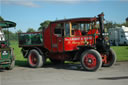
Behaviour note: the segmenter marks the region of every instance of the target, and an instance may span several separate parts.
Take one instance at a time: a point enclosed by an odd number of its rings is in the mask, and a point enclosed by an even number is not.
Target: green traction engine
[[[9,45],[9,33],[8,28],[15,27],[16,25],[17,24],[11,21],[0,21],[0,69],[3,68],[1,69],[6,69],[10,70],[14,68],[15,64],[15,57],[13,51],[13,47],[12,49]]]

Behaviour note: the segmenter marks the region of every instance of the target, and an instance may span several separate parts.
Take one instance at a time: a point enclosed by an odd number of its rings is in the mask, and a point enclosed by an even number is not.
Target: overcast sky
[[[20,29],[25,32],[28,28],[34,28],[36,31],[39,27],[41,22],[45,21],[46,20],[53,20],[53,21],[57,19],[71,18],[84,17],[90,17],[97,16],[99,13],[104,12],[106,20],[115,22],[120,23],[126,22],[125,21],[126,17],[128,17],[128,0],[0,0],[0,16],[1,16],[6,20],[10,20],[16,22],[17,24],[16,30],[18,30]],[[12,31],[14,31],[13,29]]]

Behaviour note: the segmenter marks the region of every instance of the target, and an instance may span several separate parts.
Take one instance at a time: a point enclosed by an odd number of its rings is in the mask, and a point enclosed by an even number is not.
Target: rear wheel
[[[81,58],[81,63],[84,69],[84,70],[91,71],[95,71],[99,69],[101,67],[102,63],[102,59],[99,53],[100,52],[95,51],[97,50],[89,49],[91,50],[88,50],[82,53]]]
[[[41,55],[40,54],[37,50],[33,49],[34,50],[30,50],[28,57],[28,62],[31,67],[36,68],[42,67],[44,63],[44,57],[45,56]]]
[[[113,49],[110,48],[108,56],[106,53],[107,59],[107,63],[103,63],[103,65],[101,66],[105,67],[109,67],[113,65],[116,61],[116,55]]]

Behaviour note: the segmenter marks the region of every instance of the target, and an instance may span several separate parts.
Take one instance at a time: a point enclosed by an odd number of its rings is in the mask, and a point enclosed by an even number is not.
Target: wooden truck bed
[[[42,46],[43,44],[43,36],[42,32],[32,32],[30,33],[19,33],[18,36],[19,40],[18,38],[19,42],[19,47],[23,47],[27,46],[31,47],[29,46]]]

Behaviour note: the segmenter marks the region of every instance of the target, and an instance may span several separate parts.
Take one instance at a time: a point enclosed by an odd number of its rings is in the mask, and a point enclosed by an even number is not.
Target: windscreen
[[[1,29],[0,31],[0,41],[5,41],[5,36],[3,31]]]
[[[74,22],[76,23],[72,23],[72,35],[78,36],[87,35],[87,32],[89,32],[89,30],[96,29],[98,28],[96,22]]]

